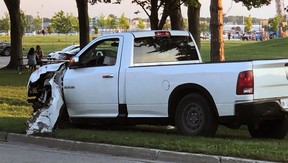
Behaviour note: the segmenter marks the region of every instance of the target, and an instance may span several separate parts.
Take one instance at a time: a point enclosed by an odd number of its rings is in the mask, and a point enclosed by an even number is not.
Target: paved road
[[[0,56],[0,68],[4,67],[8,64],[10,60],[10,56]],[[27,60],[25,57],[23,60],[24,65],[25,64],[27,64]]]
[[[156,163],[155,161],[124,157],[118,157],[100,154],[96,153],[92,153],[79,151],[75,151],[61,150],[54,148],[49,148],[41,146],[12,142],[0,142],[0,153],[1,163],[58,163],[96,163],[94,162],[101,163],[107,163],[107,162],[111,163],[115,162],[120,163],[148,163],[152,162]]]
[[[5,66],[9,63],[10,59],[10,57],[4,56],[0,56],[0,68],[1,68]]]

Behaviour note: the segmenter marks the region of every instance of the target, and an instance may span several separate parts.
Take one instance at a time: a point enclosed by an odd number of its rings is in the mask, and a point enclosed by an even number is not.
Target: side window
[[[114,38],[112,39],[102,40],[96,43],[92,46],[84,53],[80,56],[80,63],[81,67],[85,67],[104,66],[111,66],[115,65],[116,61],[118,48],[119,44],[119,40],[118,38]]]
[[[135,39],[134,46],[134,64],[141,63],[153,63],[174,62],[184,61],[199,60],[198,55],[194,44],[191,38],[190,37],[182,36],[174,36],[170,37],[153,37],[139,38]]]

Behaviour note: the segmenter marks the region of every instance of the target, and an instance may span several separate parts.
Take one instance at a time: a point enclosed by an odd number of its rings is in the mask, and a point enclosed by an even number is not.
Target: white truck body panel
[[[277,98],[281,97],[282,98],[286,97],[287,99],[288,81],[288,59],[284,59],[282,60],[264,60],[254,61],[252,62],[253,66],[254,78],[254,98],[255,100],[262,99],[273,98]]]
[[[244,96],[237,96],[235,90],[239,71],[245,69],[251,68],[251,63],[245,62],[234,62],[236,63],[208,64],[198,64],[186,65],[139,67],[128,68],[126,74],[126,94],[128,109],[131,106],[137,106],[137,109],[133,109],[129,112],[129,116],[143,115],[144,110],[156,113],[157,116],[168,116],[167,110],[169,97],[172,91],[178,86],[184,84],[196,84],[201,86],[211,93],[211,94],[214,99],[218,109],[219,116],[234,115],[234,106],[236,101],[248,100],[252,100],[252,96],[248,95]],[[233,65],[233,69],[229,68]],[[159,115],[155,112],[159,111]],[[135,115],[131,114],[135,112]],[[154,107],[147,107],[152,106]]]

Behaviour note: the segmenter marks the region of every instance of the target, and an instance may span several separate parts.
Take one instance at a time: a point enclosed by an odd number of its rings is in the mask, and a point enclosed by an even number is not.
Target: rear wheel
[[[183,134],[193,136],[213,136],[217,130],[218,126],[218,122],[216,116],[205,99],[201,95],[197,94],[188,94],[182,98],[177,107],[175,118],[175,121],[178,132],[179,132]]]
[[[11,52],[11,48],[7,48],[9,47],[5,48],[3,53],[5,57],[6,56],[10,56]]]
[[[279,120],[268,120],[258,124],[252,123],[253,124],[248,124],[248,128],[250,135],[254,138],[269,138],[278,139],[282,139],[286,136],[288,129],[288,120],[286,119],[283,119]]]

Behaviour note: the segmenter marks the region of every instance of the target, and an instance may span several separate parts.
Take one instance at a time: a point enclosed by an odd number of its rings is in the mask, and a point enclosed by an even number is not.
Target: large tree
[[[184,30],[184,23],[181,11],[181,6],[182,2],[179,0],[170,0],[169,9],[169,15],[171,23],[171,29],[174,30]],[[166,2],[167,4],[167,1]]]
[[[223,15],[222,0],[211,0],[210,9],[210,18],[211,16],[210,25],[211,37],[210,44],[211,42],[210,56],[210,60],[213,62],[225,61],[224,51],[224,47],[223,30]]]
[[[18,66],[23,64],[23,59],[22,61],[23,56],[22,51],[22,45],[23,27],[21,22],[20,11],[20,0],[12,0],[14,1],[8,0],[4,0],[10,16],[11,34],[11,58],[9,63],[6,67],[6,68],[11,69],[17,68]]]
[[[211,17],[210,22],[211,40],[210,60],[213,62],[225,61],[224,51],[224,47],[223,34],[222,36],[223,30],[223,15],[222,0],[211,0],[210,9],[210,13]],[[252,8],[258,8],[263,6],[264,5],[268,5],[270,4],[272,0],[233,0],[236,2],[242,2],[243,5],[247,7],[248,11]]]
[[[80,33],[80,48],[82,49],[85,45],[89,43],[90,39],[89,38],[89,23],[88,6],[88,0],[76,0],[78,12],[79,29]]]
[[[135,3],[140,6],[149,18],[150,20],[151,29],[154,30],[162,29],[166,22],[166,19],[170,16],[171,25],[172,29],[184,30],[184,25],[182,16],[181,12],[181,8],[180,8],[183,3],[187,1],[188,0],[181,0],[183,1],[177,0],[148,0],[144,1],[140,0],[133,0],[132,3]],[[162,8],[162,12],[160,21],[158,16],[161,8]]]
[[[194,0],[190,2],[187,2],[188,10],[187,9],[188,21],[188,27],[189,31],[193,36],[197,45],[199,48],[201,47],[200,42],[200,19],[200,11],[201,5],[198,0]]]

